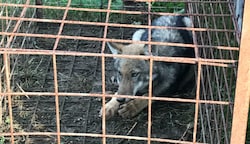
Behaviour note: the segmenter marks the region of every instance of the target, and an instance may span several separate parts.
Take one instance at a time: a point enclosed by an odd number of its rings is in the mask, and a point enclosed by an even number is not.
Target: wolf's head
[[[147,60],[140,59],[120,58],[114,58],[115,60],[115,66],[117,73],[116,78],[117,76],[117,81],[119,85],[118,92],[118,94],[123,95],[137,95],[139,96],[148,93],[149,79],[149,61]],[[148,53],[148,49],[144,47],[146,46],[143,44],[131,44],[127,45],[115,43],[108,43],[108,46],[113,54],[134,55],[147,55]],[[157,75],[156,71],[153,71],[153,78],[154,80],[157,76]],[[125,100],[127,101],[130,99],[118,98],[118,102],[119,100],[121,102]]]

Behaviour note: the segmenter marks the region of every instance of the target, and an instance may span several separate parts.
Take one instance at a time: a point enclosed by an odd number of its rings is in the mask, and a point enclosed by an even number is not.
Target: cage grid
[[[1,10],[0,14],[1,24],[1,99],[0,119],[1,127],[0,142],[13,143],[130,143],[224,143],[237,142],[244,143],[248,106],[249,100],[246,89],[241,89],[247,70],[239,72],[236,90],[236,83],[240,35],[234,14],[235,1],[159,1],[153,2],[144,0],[128,1],[110,0],[106,1],[88,0],[49,1],[33,0],[13,0],[0,2]],[[162,15],[180,15],[189,16],[192,20],[193,28],[177,28],[171,27],[171,29],[185,29],[193,33],[194,44],[188,44],[157,42],[148,41],[143,43],[150,45],[168,45],[195,48],[196,58],[178,58],[153,56],[115,55],[119,58],[149,59],[151,70],[150,76],[152,79],[152,71],[153,61],[188,63],[196,65],[197,85],[192,98],[154,97],[150,94],[146,97],[140,96],[132,96],[136,99],[148,99],[149,107],[133,119],[122,119],[118,116],[110,120],[98,117],[99,109],[112,97],[131,97],[124,95],[114,95],[117,85],[113,78],[115,72],[113,67],[112,60],[114,56],[106,47],[106,42],[113,42],[132,43],[131,37],[136,30],[143,28],[150,29],[163,27],[151,26],[151,20]],[[247,59],[246,42],[240,46],[244,51],[243,60],[239,62],[239,69],[245,66],[243,61]],[[163,102],[159,105],[151,104],[151,100]],[[242,34],[247,30],[247,22],[243,25]],[[236,126],[243,126],[241,131]],[[185,8],[183,14],[178,12]],[[247,40],[243,34],[242,41]],[[152,83],[148,89],[151,91]],[[241,108],[245,111],[238,112]],[[232,109],[235,104],[236,109]]]

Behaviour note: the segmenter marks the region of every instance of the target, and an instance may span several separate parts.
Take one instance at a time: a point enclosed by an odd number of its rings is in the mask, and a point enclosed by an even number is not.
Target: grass
[[[86,8],[90,8],[97,9],[102,8],[100,7],[106,8],[108,4],[108,0],[72,0],[71,3],[70,7]],[[59,1],[55,0],[46,0],[42,3],[45,5],[56,6],[66,6],[68,2],[68,0],[63,0]],[[122,7],[122,0],[113,0],[111,4],[111,8],[114,9],[121,9]]]
[[[181,2],[153,2],[152,5],[152,11],[157,12],[169,12],[174,13],[172,12],[177,12],[185,8],[185,3]]]
[[[85,20],[95,22],[99,22],[105,20],[100,18],[102,17],[105,18],[105,13],[94,12],[76,11],[69,11],[68,14],[67,19],[74,20]],[[152,5],[152,12],[177,12],[185,8],[185,4],[184,3],[176,2],[153,2]],[[106,9],[108,4],[108,0],[72,0],[71,5],[71,7],[82,8],[100,9],[101,8]],[[65,10],[61,10],[45,9],[43,10],[44,14],[43,13],[44,18],[53,19],[62,19]],[[55,6],[64,6],[64,8],[67,4],[67,0],[58,1],[54,0],[48,0],[43,2],[44,5]],[[119,10],[123,9],[123,4],[122,0],[112,0],[111,7],[111,9],[115,10]],[[113,16],[116,15],[120,20],[121,14],[117,14],[112,13]]]
[[[5,140],[5,138],[6,137],[2,136],[0,138],[0,144],[4,144]]]

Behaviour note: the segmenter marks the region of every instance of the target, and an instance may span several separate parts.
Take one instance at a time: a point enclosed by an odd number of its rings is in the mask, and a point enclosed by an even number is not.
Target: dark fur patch
[[[184,41],[184,43],[189,44],[193,44],[193,39],[189,32],[186,30],[178,29],[178,33],[179,32],[181,36]],[[186,27],[185,23],[184,22],[184,18],[186,17],[182,16],[177,16],[176,25],[174,26],[179,27]]]

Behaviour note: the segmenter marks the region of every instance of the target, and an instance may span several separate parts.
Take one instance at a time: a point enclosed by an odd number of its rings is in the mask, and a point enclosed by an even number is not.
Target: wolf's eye
[[[139,74],[139,72],[134,72],[130,75],[133,77],[137,77]]]

